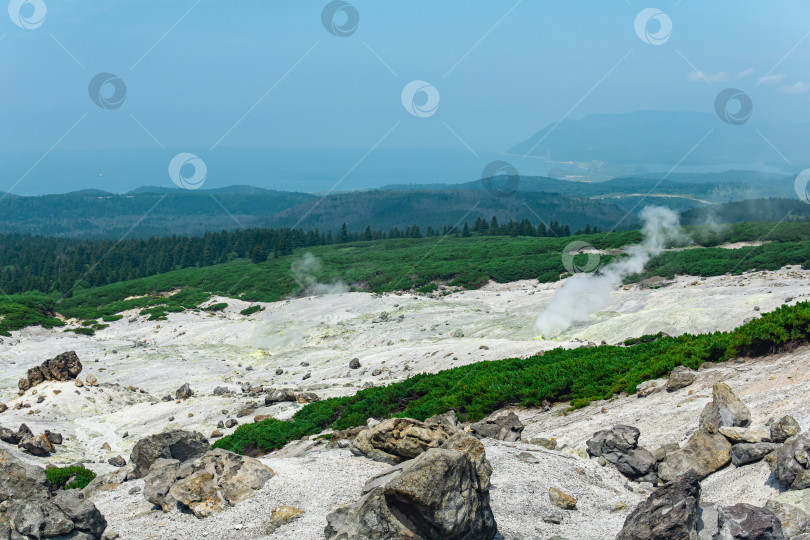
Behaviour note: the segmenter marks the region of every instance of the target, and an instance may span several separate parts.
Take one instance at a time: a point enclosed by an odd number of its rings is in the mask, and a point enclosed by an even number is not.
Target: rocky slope
[[[375,461],[351,443],[328,445],[324,439],[300,441],[256,461],[271,470],[245,500],[228,499],[217,476],[196,485],[197,493],[218,492],[223,501],[214,518],[197,518],[193,512],[165,512],[148,499],[146,477],[125,480],[135,444],[145,437],[175,429],[199,431],[208,442],[261,414],[287,418],[308,399],[353,393],[362,387],[480,360],[526,355],[561,345],[575,348],[588,340],[613,343],[645,333],[727,330],[760,313],[806,296],[810,273],[797,269],[707,279],[681,278],[656,290],[633,286],[614,292],[608,305],[588,321],[554,341],[537,340],[532,325],[535,313],[548,303],[555,287],[528,282],[491,286],[438,299],[394,295],[378,297],[357,293],[298,299],[271,305],[248,320],[237,313],[248,304],[230,299],[225,314],[171,313],[168,321],[146,321],[132,312],[90,338],[54,330],[28,329],[0,342],[0,399],[9,409],[0,414],[0,426],[15,433],[24,422],[33,434],[60,433],[64,439],[44,456],[35,456],[16,445],[0,442],[0,448],[24,463],[66,465],[82,460],[100,475],[112,473],[114,480],[88,497],[122,538],[325,538],[328,513],[362,498],[366,481],[389,470],[393,462]],[[701,412],[712,400],[715,383],[724,382],[749,410],[750,419],[737,425],[770,435],[773,423],[790,414],[804,431],[810,428],[809,373],[810,348],[804,347],[782,354],[709,366],[694,374],[679,374],[667,392],[665,379],[643,385],[640,396],[627,396],[566,413],[566,404],[555,404],[547,410],[513,410],[517,417],[507,423],[475,426],[492,469],[486,497],[500,534],[507,539],[552,537],[594,539],[617,537],[630,513],[655,491],[650,473],[661,474],[660,461],[683,473],[675,457],[659,460],[662,446],[665,455],[675,453],[673,445],[686,446],[710,421],[701,422]],[[738,467],[726,462],[700,480],[701,503],[721,510],[742,503],[762,508],[770,499],[807,507],[810,496],[779,482],[764,458]],[[20,395],[19,379],[50,358],[73,349],[81,361],[81,372],[61,380],[41,380]],[[188,477],[201,478],[224,457],[206,463],[160,470],[175,477],[166,485],[190,502]],[[594,433],[630,425],[639,432],[618,438],[630,441],[631,458],[602,444],[588,455]],[[709,438],[723,448],[734,448],[718,422]],[[451,455],[444,460],[455,471],[465,460]],[[468,475],[458,482],[481,486],[480,475]],[[426,453],[401,454],[405,464]],[[576,499],[575,510],[565,509],[568,497]],[[735,520],[730,509],[722,519]]]

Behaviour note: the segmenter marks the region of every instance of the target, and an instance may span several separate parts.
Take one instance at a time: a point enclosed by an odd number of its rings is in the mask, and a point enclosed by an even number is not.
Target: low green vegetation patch
[[[421,420],[453,409],[462,418],[475,421],[507,405],[531,407],[541,405],[543,401],[569,401],[572,408],[582,407],[596,400],[606,399],[622,392],[633,393],[640,382],[665,376],[679,364],[695,369],[705,362],[717,362],[742,356],[760,356],[776,350],[789,343],[807,341],[810,336],[810,303],[804,302],[793,306],[784,306],[732,331],[697,335],[685,334],[679,337],[649,336],[632,341],[630,346],[604,346],[567,350],[559,348],[538,356],[477,363],[432,374],[421,374],[401,382],[363,390],[352,396],[325,400],[306,405],[288,421],[272,419],[241,426],[231,435],[218,440],[213,446],[241,453],[247,451],[269,451],[280,448],[289,441],[318,433],[327,428],[344,429],[364,424],[369,417],[382,418],[405,416]]]
[[[68,467],[55,467],[46,469],[45,472],[47,478],[55,489],[83,489],[96,477],[96,473],[83,467],[77,466],[70,466]]]
[[[208,306],[204,309],[207,311],[212,312],[216,312],[221,311],[228,307],[228,303],[224,302],[219,302],[221,303],[216,303]]]
[[[254,305],[240,311],[240,313],[244,316],[249,316],[253,314],[264,310],[264,307],[260,305]]]

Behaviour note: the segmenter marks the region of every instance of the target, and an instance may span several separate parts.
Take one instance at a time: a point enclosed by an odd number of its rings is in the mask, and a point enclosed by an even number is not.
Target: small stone
[[[220,430],[216,429],[210,434],[209,438],[219,438],[223,436],[223,434]]]
[[[106,451],[111,451],[111,449],[110,445],[106,442],[102,445],[102,449]]]
[[[304,511],[298,508],[290,506],[278,506],[272,510],[269,523],[266,530],[266,534],[273,534],[278,528],[291,522],[303,516]]]
[[[98,386],[98,382],[96,377],[91,373],[89,373],[86,377],[85,381],[88,386]]]
[[[573,497],[554,487],[550,487],[548,493],[550,501],[556,506],[565,510],[572,510],[576,508],[577,500]]]
[[[536,445],[541,446],[550,450],[555,450],[557,446],[557,438],[533,438],[527,441],[529,442],[527,443]]]
[[[350,361],[349,365],[350,369],[359,369],[361,366],[360,362],[358,358],[354,358]]]
[[[282,375],[284,372],[284,370],[280,368],[277,368],[275,372],[276,375]]]
[[[176,390],[175,395],[175,400],[184,400],[190,398],[194,393],[190,387],[189,383],[187,382],[182,386]]]
[[[125,460],[122,456],[118,455],[108,459],[107,462],[111,465],[117,467],[123,467],[127,464]]]

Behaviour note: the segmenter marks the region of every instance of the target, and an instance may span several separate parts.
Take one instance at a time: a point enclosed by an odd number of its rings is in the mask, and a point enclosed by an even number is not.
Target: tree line
[[[376,240],[431,237],[450,235],[464,237],[484,235],[493,236],[517,236],[560,237],[572,235],[570,228],[557,222],[541,223],[535,226],[527,219],[500,224],[494,216],[490,221],[478,217],[471,225],[465,223],[462,227],[447,225],[440,229],[431,227],[423,228],[415,224],[404,229],[394,228],[387,232],[366,227],[363,232],[350,232],[345,224],[336,232],[285,228],[277,229],[248,229],[208,233],[201,236],[176,236],[118,241],[104,240],[81,240],[17,234],[0,235],[0,294],[11,294],[35,290],[46,293],[60,293],[68,298],[75,287],[94,287],[158,274],[184,268],[209,266],[245,257],[258,264],[270,258],[290,255],[297,248]],[[589,225],[576,235],[601,232]]]

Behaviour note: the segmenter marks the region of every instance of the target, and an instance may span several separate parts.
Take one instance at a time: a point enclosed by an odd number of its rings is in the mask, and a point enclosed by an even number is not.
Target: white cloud
[[[770,75],[762,77],[758,79],[758,84],[762,84],[771,85],[780,84],[784,80],[785,76],[784,74],[776,74],[774,75]]]
[[[724,82],[730,79],[727,73],[723,72],[714,73],[714,74],[700,70],[691,72],[688,75],[689,80],[695,82]]]
[[[739,73],[734,77],[738,80],[742,79],[754,74],[755,70],[753,68],[749,68]]]
[[[810,89],[810,83],[804,82],[799,81],[791,85],[784,85],[779,88],[779,91],[786,94],[802,94],[807,93]]]

